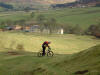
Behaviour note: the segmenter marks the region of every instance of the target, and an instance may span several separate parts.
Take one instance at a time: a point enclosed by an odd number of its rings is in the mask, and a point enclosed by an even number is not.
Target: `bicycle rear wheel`
[[[47,56],[53,56],[55,54],[51,51],[49,51],[48,53],[47,51]]]
[[[42,53],[43,52],[38,52],[37,55],[39,57],[43,56]]]

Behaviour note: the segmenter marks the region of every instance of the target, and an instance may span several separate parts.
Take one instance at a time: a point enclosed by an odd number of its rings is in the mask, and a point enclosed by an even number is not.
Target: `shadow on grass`
[[[14,50],[16,51],[12,50],[8,50],[10,51],[4,51],[0,52],[0,54],[2,54],[6,55],[4,54],[14,56],[23,55],[27,55],[35,57],[49,57],[62,56],[69,56],[73,54],[60,54],[54,53],[54,55],[52,56],[47,56],[47,54],[44,56],[38,56],[38,53],[40,52],[34,52],[24,51],[20,51]]]

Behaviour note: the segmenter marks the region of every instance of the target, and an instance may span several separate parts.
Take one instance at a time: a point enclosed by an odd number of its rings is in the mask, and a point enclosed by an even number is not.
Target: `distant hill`
[[[96,5],[100,4],[100,0],[77,0],[78,3],[81,4],[93,6],[97,6]]]
[[[56,7],[78,7],[91,6],[100,6],[100,0],[76,0],[76,1],[68,3],[60,4],[53,5],[51,6],[55,8]]]
[[[26,3],[30,3],[31,4],[33,2],[41,3],[46,4],[53,4],[62,3],[66,3],[75,1],[77,0],[0,0],[0,2],[13,2],[18,3],[16,2]]]
[[[55,4],[63,3],[67,3],[72,2],[77,0],[0,0],[0,2],[7,3],[13,5],[16,10],[22,10],[27,8],[32,9],[37,9],[48,8],[50,6],[48,5]]]

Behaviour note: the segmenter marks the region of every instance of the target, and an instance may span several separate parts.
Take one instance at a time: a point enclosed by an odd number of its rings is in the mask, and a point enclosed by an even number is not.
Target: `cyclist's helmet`
[[[44,43],[48,44],[52,43],[50,41],[45,41]]]
[[[51,44],[50,40],[49,42],[48,40],[48,44]]]

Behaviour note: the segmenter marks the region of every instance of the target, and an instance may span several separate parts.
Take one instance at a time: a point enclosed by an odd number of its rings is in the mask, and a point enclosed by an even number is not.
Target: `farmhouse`
[[[0,31],[3,31],[3,29],[0,29]]]
[[[29,32],[30,30],[30,26],[26,26],[24,28],[23,26],[23,30],[26,32]]]
[[[30,26],[26,26],[22,29],[26,32],[40,32],[40,30],[39,25],[31,25]]]
[[[15,30],[22,30],[23,27],[20,25],[16,25],[12,28]]]
[[[64,34],[64,30],[65,29],[61,28],[58,30],[58,34]]]

